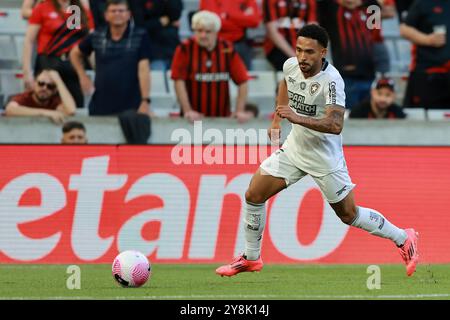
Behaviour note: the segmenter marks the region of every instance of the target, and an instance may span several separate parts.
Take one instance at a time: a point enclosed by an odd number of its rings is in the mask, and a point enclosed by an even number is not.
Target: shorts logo
[[[316,82],[315,82],[311,84],[310,89],[310,94],[313,95],[319,90],[320,86],[320,84]]]
[[[348,186],[344,186],[344,187],[336,192],[337,196],[340,196],[345,190],[346,192],[347,187]]]

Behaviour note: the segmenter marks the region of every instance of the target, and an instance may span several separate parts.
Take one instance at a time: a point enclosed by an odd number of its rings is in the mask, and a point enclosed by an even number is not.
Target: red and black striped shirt
[[[73,14],[69,12],[58,13],[53,5],[52,1],[42,1],[33,8],[32,14],[29,20],[29,24],[39,25],[40,27],[37,40],[38,44],[37,51],[40,54],[59,56],[65,53],[67,53],[85,37],[88,33],[88,29],[93,29],[93,19],[90,11],[86,8],[83,8],[87,14],[88,22],[88,28],[68,28],[68,20]]]
[[[231,79],[238,85],[246,82],[249,78],[246,67],[239,56],[235,51],[231,43],[222,39],[218,39],[216,46],[211,52],[200,46],[194,38],[190,38],[181,43],[176,49],[172,65],[172,70],[171,78],[175,80],[185,80],[189,99],[193,110],[210,117],[226,117],[231,115],[230,104],[229,81]]]
[[[322,25],[328,32],[330,37],[333,60],[334,65],[344,77],[348,76],[371,80],[374,76],[374,66],[373,47],[374,41],[371,29],[367,25],[368,16],[366,11],[367,7],[361,6],[352,10],[348,9],[341,5],[335,0],[331,0],[325,1],[323,0],[318,2],[319,19]]]
[[[263,0],[262,4],[263,8],[264,23],[273,22],[277,22],[278,31],[283,35],[287,42],[291,44],[294,49],[296,47],[297,33],[305,24],[317,21],[316,8],[316,0]],[[266,53],[270,53],[274,46],[273,42],[266,36],[264,47]]]

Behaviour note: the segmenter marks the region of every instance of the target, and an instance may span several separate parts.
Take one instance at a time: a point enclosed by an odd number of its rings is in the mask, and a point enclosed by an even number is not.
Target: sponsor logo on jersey
[[[301,90],[305,90],[306,86],[306,83],[305,82],[301,82],[300,84],[300,88]]]
[[[291,84],[295,84],[296,82],[297,81],[293,78],[291,77],[290,76],[288,80]]]
[[[199,73],[195,74],[195,79],[196,81],[207,82],[211,82],[228,81],[230,77],[228,72],[223,72],[219,73]]]
[[[289,102],[289,106],[294,109],[297,113],[309,116],[314,116],[316,115],[317,107],[316,105],[312,105],[304,103],[305,99],[305,96],[295,93],[291,91],[288,91]]]
[[[329,83],[329,98],[330,104],[336,104],[336,83],[334,81]]]

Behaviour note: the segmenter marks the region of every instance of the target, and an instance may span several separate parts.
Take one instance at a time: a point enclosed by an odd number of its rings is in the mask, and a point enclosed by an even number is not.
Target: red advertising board
[[[243,196],[253,173],[258,167],[257,161],[246,160],[242,165],[234,155],[243,152],[248,155],[257,152],[256,147],[225,147],[212,150],[207,147],[188,147],[181,153],[172,146],[12,146],[0,146],[0,263],[110,263],[118,252],[129,249],[136,249],[147,255],[155,263],[171,263],[226,262],[243,249],[242,208]],[[354,190],[357,204],[378,210],[399,227],[413,227],[420,232],[419,248],[422,263],[450,263],[450,147],[363,147],[351,146],[344,149],[351,177],[356,186]],[[311,178],[305,178],[270,200],[267,205],[267,222],[264,236],[262,256],[266,263],[400,263],[401,259],[393,243],[340,223]]]

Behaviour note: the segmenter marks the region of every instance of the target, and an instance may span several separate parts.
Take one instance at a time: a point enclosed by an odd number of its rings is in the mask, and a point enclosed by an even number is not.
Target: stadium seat
[[[264,96],[266,95],[273,96],[275,89],[275,75],[273,71],[250,71],[249,91],[249,95],[259,95]]]
[[[396,92],[396,101],[395,101],[398,105],[402,105],[403,103],[404,98],[406,90],[408,75],[407,73],[399,72],[394,72],[390,74],[390,77],[394,80],[395,84]]]
[[[200,0],[183,0],[183,10],[187,11],[187,12],[199,10]]]
[[[427,110],[428,120],[450,120],[450,109],[429,109]]]
[[[402,38],[398,38],[395,42],[398,54],[400,66],[400,71],[404,72],[408,71],[409,66],[411,62],[411,49],[412,47],[410,42]]]
[[[0,69],[14,69],[19,68],[21,64],[23,41],[27,26],[27,22],[21,17],[20,5],[16,8],[10,8],[0,7]]]
[[[186,39],[192,36],[192,33],[190,25],[192,25],[191,24],[189,20],[189,13],[187,10],[183,10],[181,13],[180,22],[180,28],[178,31],[181,41],[182,40]]]
[[[156,71],[152,70],[151,73],[151,96],[162,95],[164,95],[163,96],[168,94],[168,90],[167,85],[166,76],[164,71]]]
[[[17,35],[15,36],[14,37],[14,42],[16,50],[16,57],[19,66],[22,66],[23,54],[23,49],[25,36],[23,35]]]
[[[426,113],[425,109],[421,108],[403,108],[403,110],[406,114],[407,115],[407,119],[418,120],[426,120]]]
[[[263,22],[262,22],[255,28],[248,28],[246,32],[247,38],[251,40],[254,43],[261,44],[264,42],[266,34],[266,30],[265,26]]]
[[[384,42],[386,46],[388,51],[391,64],[391,67],[392,71],[398,72],[400,70],[397,70],[397,61],[399,60],[397,52],[397,49],[395,45],[395,40],[392,38],[385,38]]]
[[[261,115],[266,115],[273,112],[275,100],[276,82],[276,77],[274,71],[251,71],[250,74],[251,78],[249,82],[248,100],[258,105]]]
[[[4,95],[4,100],[8,100],[10,96],[23,92],[24,88],[22,79],[23,75],[20,70],[0,70],[0,94]]]
[[[150,95],[152,99],[151,107],[154,112],[159,116],[168,116],[170,112],[173,112],[176,104],[176,100],[173,87],[173,83],[169,83],[170,75],[170,71],[166,72],[162,71],[158,71],[154,70],[156,71],[151,71],[151,91]]]
[[[278,83],[282,80],[284,79],[284,73],[282,71],[278,71],[277,73],[276,71],[276,82]]]
[[[87,115],[89,110],[88,108],[92,95],[86,95],[85,93],[84,98],[84,108],[77,108],[77,114]],[[93,83],[95,83],[95,71],[93,70],[86,70],[86,73]]]
[[[256,58],[252,60],[252,71],[267,71],[274,70],[272,66],[269,62],[265,57],[261,58]]]
[[[400,37],[399,23],[397,17],[393,17],[395,18],[383,19],[382,22],[382,31],[384,36],[391,37]]]
[[[25,34],[27,26],[27,21],[22,18],[20,8],[5,8],[1,7],[0,10],[0,34],[9,34],[16,35],[21,34],[21,35]]]
[[[14,36],[4,34],[0,34],[0,68],[5,69],[14,69],[19,67],[18,62],[18,54],[16,51],[16,47],[14,43]]]

